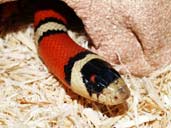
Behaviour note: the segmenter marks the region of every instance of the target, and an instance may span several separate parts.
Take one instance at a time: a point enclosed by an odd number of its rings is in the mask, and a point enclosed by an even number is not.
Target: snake
[[[23,4],[19,5],[22,6],[23,12],[31,12],[33,16],[34,36],[35,43],[37,47],[38,53],[40,57],[43,62],[47,67],[52,74],[61,82],[75,93],[83,97],[96,102],[107,105],[115,105],[123,103],[129,98],[130,92],[125,82],[119,73],[113,68],[111,64],[110,64],[100,56],[94,53],[89,50],[82,47],[75,42],[68,34],[68,30],[71,28],[77,28],[72,24],[73,16],[69,19],[67,15],[65,15],[65,11],[68,10],[70,14],[75,14],[74,10],[72,9],[65,3],[61,0],[24,0],[32,4],[30,5],[23,6]],[[24,13],[25,17],[29,17],[28,13]],[[19,0],[17,2],[23,2],[23,0]],[[63,5],[65,8],[63,9]],[[29,9],[25,8],[29,7]]]

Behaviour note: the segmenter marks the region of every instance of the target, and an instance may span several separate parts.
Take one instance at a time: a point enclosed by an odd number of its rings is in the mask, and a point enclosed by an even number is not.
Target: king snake
[[[61,0],[29,0],[33,3],[33,7],[34,18],[35,42],[37,46],[39,55],[42,60],[52,74],[58,78],[62,83],[68,87],[77,94],[94,101],[107,105],[116,105],[125,102],[128,97],[129,97],[130,93],[129,89],[120,75],[115,69],[101,57],[94,53],[88,50],[83,48],[74,42],[67,33],[69,24],[70,24],[68,19],[66,15],[65,15],[59,11],[60,5]]]

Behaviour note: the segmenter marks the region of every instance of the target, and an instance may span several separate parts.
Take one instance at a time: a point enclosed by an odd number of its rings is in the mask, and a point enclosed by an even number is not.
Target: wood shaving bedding
[[[33,29],[30,27],[25,30],[17,33],[8,34],[4,39],[0,39],[0,112],[0,127],[19,128],[105,128],[162,128],[160,127],[169,128],[171,124],[171,65],[152,73],[150,77],[136,78],[128,74],[128,75],[123,76],[131,91],[131,96],[126,103],[115,106],[107,106],[90,101],[75,94],[63,86],[53,75],[49,73],[47,69],[39,58],[33,40]]]

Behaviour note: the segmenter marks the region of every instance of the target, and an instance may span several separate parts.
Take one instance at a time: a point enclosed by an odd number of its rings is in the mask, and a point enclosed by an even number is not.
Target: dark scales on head
[[[89,93],[91,97],[92,93],[100,94],[101,91],[105,88],[107,88],[110,84],[111,83],[118,79],[119,77],[120,79],[120,76],[118,72],[112,68],[112,66],[106,62],[102,60],[98,59],[94,59],[90,61],[85,64],[81,71],[83,79],[84,84],[85,83],[88,93],[89,91]]]

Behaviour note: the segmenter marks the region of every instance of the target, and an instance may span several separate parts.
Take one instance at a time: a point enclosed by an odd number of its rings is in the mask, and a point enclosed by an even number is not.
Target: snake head
[[[79,53],[75,58],[71,58],[69,63],[65,68],[65,73],[67,77],[68,84],[73,91],[78,94],[84,97],[94,101],[108,105],[116,105],[122,103],[124,103],[129,96],[130,92],[127,86],[124,81],[121,77],[119,73],[108,63],[102,59],[102,58],[95,54],[90,52],[86,52],[82,53]]]
[[[84,66],[81,71],[83,75],[83,81],[85,84],[86,88],[88,92],[91,97],[97,97],[98,102],[111,105],[123,103],[129,96],[130,94],[130,92],[124,81],[116,70],[112,68],[112,66],[106,62],[100,59],[92,59],[91,61],[87,62]]]

